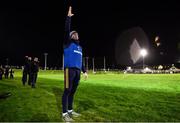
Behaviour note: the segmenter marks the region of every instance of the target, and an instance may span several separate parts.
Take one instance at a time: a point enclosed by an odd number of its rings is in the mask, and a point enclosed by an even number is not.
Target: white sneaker
[[[68,112],[68,113],[71,118],[74,117],[78,117],[82,115],[74,111],[70,111],[72,112]]]
[[[74,121],[69,115],[68,113],[63,116],[62,117],[63,121],[67,122],[71,122]]]

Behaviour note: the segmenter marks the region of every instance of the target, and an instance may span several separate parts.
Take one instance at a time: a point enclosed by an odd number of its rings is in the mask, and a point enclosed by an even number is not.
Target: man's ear
[[[72,40],[74,37],[74,33],[71,37]]]

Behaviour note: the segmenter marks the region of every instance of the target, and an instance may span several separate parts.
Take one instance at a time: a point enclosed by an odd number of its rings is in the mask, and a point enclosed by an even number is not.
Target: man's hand
[[[85,72],[84,74],[83,72],[84,79],[87,80],[88,76],[87,72]]]
[[[71,18],[74,14],[72,12],[72,7],[70,5],[68,13],[69,18],[70,16]]]

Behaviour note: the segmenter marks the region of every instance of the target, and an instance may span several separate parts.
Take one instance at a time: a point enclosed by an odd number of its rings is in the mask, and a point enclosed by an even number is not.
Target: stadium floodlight
[[[144,58],[147,54],[147,50],[145,49],[141,49],[140,53],[143,58],[143,70],[144,68]]]
[[[144,58],[147,54],[147,50],[145,49],[141,49],[140,53]]]

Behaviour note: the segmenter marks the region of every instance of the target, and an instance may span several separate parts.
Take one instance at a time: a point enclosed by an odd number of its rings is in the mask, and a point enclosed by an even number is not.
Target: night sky
[[[65,16],[69,5],[72,5],[75,16],[72,19],[72,29],[78,31],[79,33],[81,43],[84,52],[84,56],[95,57],[101,58],[105,55],[108,60],[109,64],[116,64],[114,57],[115,47],[115,43],[119,35],[126,30],[133,27],[141,27],[147,35],[149,39],[150,49],[153,54],[148,59],[149,64],[159,64],[163,62],[166,63],[177,63],[179,54],[178,45],[180,41],[180,20],[179,5],[177,1],[171,2],[162,2],[148,1],[140,2],[135,1],[101,0],[77,0],[66,2],[62,0],[57,2],[53,1],[18,1],[2,3],[0,11],[0,63],[5,64],[8,57],[9,61],[9,64],[16,65],[23,65],[23,57],[26,55],[39,57],[42,66],[44,64],[43,53],[48,52],[48,60],[49,66],[62,66],[62,57]],[[156,36],[160,36],[161,47],[157,48],[154,43],[154,39]],[[163,56],[158,54],[163,51]]]

